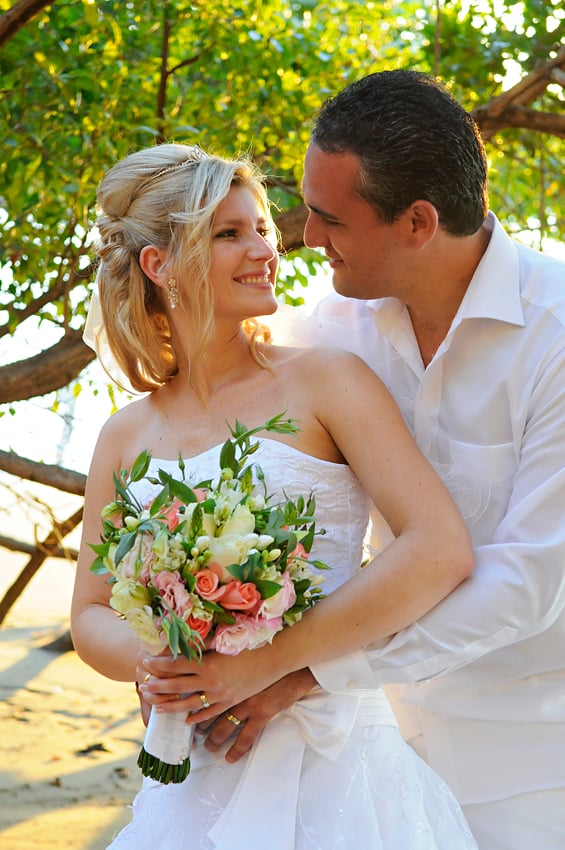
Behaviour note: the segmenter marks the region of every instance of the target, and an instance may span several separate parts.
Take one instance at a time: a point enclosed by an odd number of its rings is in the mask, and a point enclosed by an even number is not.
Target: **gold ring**
[[[144,684],[145,682],[146,684],[151,677],[151,674],[149,673],[147,673],[144,678],[143,680]]]
[[[209,708],[210,704],[205,694],[203,692],[199,694],[199,698],[202,704],[203,708]]]
[[[237,717],[230,713],[226,713],[225,715],[228,720],[233,724],[236,726],[240,725],[242,721],[237,718]]]

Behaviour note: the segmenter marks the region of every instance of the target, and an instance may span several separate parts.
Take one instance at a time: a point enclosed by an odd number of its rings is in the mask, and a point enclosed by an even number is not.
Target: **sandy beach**
[[[75,566],[61,559],[47,560],[10,612],[0,632],[0,848],[10,850],[104,850],[117,830],[130,820],[128,807],[141,781],[135,761],[144,734],[133,685],[108,681],[84,665],[73,651],[62,651],[51,644],[67,632]],[[26,562],[27,556],[0,549],[0,596],[9,587]]]

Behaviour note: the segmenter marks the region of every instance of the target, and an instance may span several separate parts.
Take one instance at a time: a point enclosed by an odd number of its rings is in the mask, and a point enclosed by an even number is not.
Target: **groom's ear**
[[[166,258],[166,252],[152,245],[147,245],[142,248],[139,258],[140,267],[148,278],[154,282],[158,286],[163,287],[165,283],[163,272]]]
[[[437,210],[433,204],[428,201],[422,200],[415,200],[408,208],[403,215],[406,216],[406,221],[408,229],[408,237],[414,247],[421,248],[434,237],[439,228],[439,216]]]

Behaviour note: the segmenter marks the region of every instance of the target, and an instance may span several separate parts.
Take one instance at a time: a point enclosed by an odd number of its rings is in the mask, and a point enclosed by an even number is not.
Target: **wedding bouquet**
[[[328,568],[326,564],[308,557],[315,536],[315,501],[313,495],[272,504],[260,465],[247,462],[261,445],[250,438],[258,432],[297,433],[296,423],[280,414],[252,430],[237,421],[220,452],[218,478],[192,483],[187,482],[185,464],[179,455],[180,479],[161,469],[154,478],[148,475],[152,455],[144,450],[130,469],[114,475],[115,499],[102,510],[103,532],[100,544],[90,544],[97,557],[90,568],[94,573],[110,573],[111,606],[122,615],[145,647],[156,655],[168,647],[175,658],[181,653],[188,659],[200,660],[205,649],[234,655],[245,649],[253,649],[271,641],[280,628],[294,624],[322,595],[322,576],[314,571]],[[193,726],[186,725],[186,713],[160,714],[152,711],[138,763],[143,774],[164,783],[184,781],[189,772]],[[146,481],[155,495],[145,502],[137,499],[135,483]]]

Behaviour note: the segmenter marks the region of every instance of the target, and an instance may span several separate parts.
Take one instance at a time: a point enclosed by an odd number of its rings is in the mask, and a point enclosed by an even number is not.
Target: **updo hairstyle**
[[[112,354],[134,389],[142,392],[151,391],[163,385],[178,372],[167,315],[166,293],[145,275],[139,263],[140,252],[147,244],[166,250],[168,255],[165,271],[169,278],[191,282],[190,288],[183,285],[180,305],[191,316],[192,336],[185,342],[189,366],[189,381],[196,377],[196,366],[213,330],[214,322],[213,292],[209,280],[211,234],[216,209],[235,184],[251,190],[267,220],[272,221],[263,179],[253,164],[245,159],[229,160],[207,154],[197,146],[163,144],[132,153],[113,166],[100,183],[97,194],[99,214],[97,225],[99,234],[97,279],[103,323]]]

